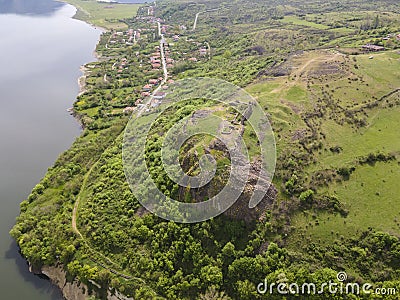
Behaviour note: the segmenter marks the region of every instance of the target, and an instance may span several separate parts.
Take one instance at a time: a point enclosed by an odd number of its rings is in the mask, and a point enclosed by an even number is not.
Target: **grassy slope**
[[[358,68],[354,68],[352,56],[347,62],[349,74],[343,73],[340,79],[322,75],[322,83],[316,80],[307,88],[306,80],[308,73],[316,69],[318,64],[331,60],[332,54],[322,54],[319,51],[293,58],[291,62],[295,66],[291,75],[251,85],[248,89],[271,114],[272,120],[277,129],[278,150],[290,146],[293,141],[290,138],[295,131],[306,126],[299,116],[300,111],[307,111],[313,103],[312,93],[319,95],[320,88],[327,85],[333,90],[332,97],[343,107],[357,107],[373,97],[379,98],[400,86],[399,62],[400,55],[394,52],[376,54],[373,59],[369,59],[369,55],[360,55],[355,58]],[[350,212],[346,219],[338,215],[324,213],[315,215],[311,212],[297,214],[293,220],[293,225],[296,229],[289,241],[290,246],[298,249],[306,241],[300,237],[300,232],[315,241],[329,242],[341,235],[350,237],[370,227],[396,234],[400,232],[398,224],[399,212],[393,207],[398,207],[400,190],[397,179],[400,174],[398,161],[387,163],[377,163],[373,166],[368,165],[358,166],[356,171],[349,180],[342,183],[335,183],[317,192],[321,194],[327,193],[336,194]],[[324,149],[317,155],[317,163],[309,167],[308,174],[316,171],[353,165],[359,157],[380,151],[386,153],[398,153],[400,149],[400,121],[399,117],[400,107],[389,108],[376,108],[367,110],[367,119],[368,125],[357,130],[349,124],[340,125],[331,120],[322,119],[321,129],[326,135]],[[338,145],[344,149],[340,154],[332,154],[329,148]],[[348,81],[348,78],[355,74],[364,80]],[[319,220],[319,226],[315,225],[315,217]]]
[[[125,18],[130,18],[136,15],[138,9],[140,5],[138,4],[118,4],[100,3],[94,0],[66,0],[64,1],[76,7],[78,10],[75,16],[75,18],[85,21],[94,25],[102,27],[108,29],[113,29],[126,28],[128,25],[118,20]]]
[[[296,25],[305,26],[324,30],[329,29],[329,27],[325,25],[312,22],[308,21],[304,19],[300,19],[299,17],[295,16],[285,16],[285,18],[281,21],[284,23],[290,23]]]
[[[399,207],[400,201],[398,196],[400,192],[400,188],[398,184],[399,168],[397,161],[389,163],[378,163],[374,166],[365,165],[361,167],[353,174],[351,179],[341,184],[334,184],[326,190],[331,192],[335,192],[349,210],[349,214],[347,218],[326,213],[318,214],[319,225],[315,225],[315,220],[311,214],[300,214],[295,217],[293,224],[296,228],[297,233],[301,232],[312,239],[324,242],[331,242],[340,235],[349,238],[366,230],[370,227],[382,231],[397,235],[400,231],[399,221],[400,217],[399,211],[393,208]],[[296,234],[291,238],[292,246],[302,245],[305,242]]]

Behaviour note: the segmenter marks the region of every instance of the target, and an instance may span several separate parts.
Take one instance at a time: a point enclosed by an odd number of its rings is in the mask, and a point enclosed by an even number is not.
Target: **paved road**
[[[217,8],[213,9],[212,9],[201,12],[198,12],[195,17],[195,22],[194,20],[193,29],[191,30],[195,31],[196,29],[199,15],[203,13],[215,11],[220,10]]]
[[[139,117],[144,113],[149,106],[151,102],[153,99],[153,95],[154,95],[161,90],[162,86],[167,82],[168,78],[168,73],[165,55],[165,51],[164,46],[165,40],[164,36],[161,31],[161,26],[160,22],[157,22],[158,26],[158,31],[160,38],[160,45],[161,59],[163,70],[164,76],[158,87],[156,88],[152,94],[144,104],[138,111],[136,116]]]
[[[192,29],[194,32],[197,26],[197,23],[199,15],[201,12],[198,12],[195,17],[195,20],[193,25],[193,29]]]

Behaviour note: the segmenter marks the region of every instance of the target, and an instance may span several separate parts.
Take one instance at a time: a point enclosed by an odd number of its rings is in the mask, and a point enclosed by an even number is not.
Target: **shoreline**
[[[92,54],[95,60],[93,61],[88,62],[80,66],[80,70],[82,74],[83,75],[79,76],[78,81],[79,91],[76,97],[77,98],[86,92],[87,91],[86,86],[86,79],[88,75],[90,72],[90,68],[86,67],[88,66],[86,65],[92,62],[98,61],[101,59],[101,55],[98,54],[97,50],[96,50],[101,38],[101,34],[108,31],[106,31],[100,30],[102,31],[96,44],[95,49]],[[94,27],[95,29],[99,29],[99,27]],[[94,26],[88,23],[86,24],[88,24],[93,27]],[[74,101],[76,102],[77,99]]]
[[[78,79],[79,92],[78,93],[76,97],[77,98],[83,94],[87,91],[86,86],[86,80],[89,73],[89,69],[85,66],[87,65],[81,65],[80,68],[80,70],[82,74]],[[75,103],[77,99],[73,102]]]
[[[55,288],[58,288],[61,292],[64,299],[69,300],[84,300],[91,296],[88,293],[89,287],[75,278],[72,282],[67,282],[67,274],[60,262],[57,263],[53,266],[47,266],[45,265],[39,268],[35,268],[30,261],[25,258],[19,250],[20,255],[26,260],[28,269],[31,273],[42,278],[44,280],[49,280]],[[101,31],[92,53],[94,60],[89,61],[79,67],[82,74],[78,77],[77,82],[79,90],[72,104],[72,108],[68,109],[68,113],[76,120],[83,130],[85,129],[81,116],[74,109],[75,102],[78,102],[78,97],[87,92],[86,85],[86,80],[91,70],[86,65],[99,60],[101,56],[97,53],[97,47],[103,33],[108,31],[108,29],[98,26],[82,19],[76,18],[79,8],[64,0],[55,0],[55,1],[64,3],[75,8],[75,13],[68,18],[81,21],[89,25],[93,28]],[[107,291],[107,298],[111,300],[131,300],[121,294],[114,295]]]
[[[81,12],[85,14],[90,14],[81,8],[79,7],[78,7],[71,3],[66,0],[54,0],[54,1],[67,4],[75,8],[76,10],[73,16],[69,17],[72,19],[78,20],[83,22],[95,28],[96,29],[98,29],[103,32],[107,32],[105,31],[109,30],[105,28],[92,23],[87,20],[81,19],[77,17],[78,13]]]
[[[75,119],[79,124],[84,131],[85,127],[80,116],[74,109],[74,106],[80,96],[87,92],[86,85],[86,80],[91,70],[86,65],[92,62],[99,61],[101,57],[97,51],[97,47],[100,42],[102,34],[108,31],[107,29],[90,23],[90,22],[81,19],[75,18],[79,10],[79,9],[67,1],[61,0],[61,2],[65,3],[74,7],[76,10],[75,14],[70,18],[73,19],[78,20],[85,23],[89,25],[95,29],[101,31],[98,40],[95,45],[95,47],[92,53],[94,60],[81,65],[79,69],[82,74],[78,77],[77,81],[79,90],[72,104],[72,106],[68,111]]]
[[[49,280],[53,286],[61,292],[64,299],[69,300],[83,300],[93,296],[98,292],[103,293],[104,291],[107,300],[133,300],[117,290],[112,290],[105,287],[104,288],[95,282],[89,281],[88,283],[84,283],[77,278],[75,278],[71,281],[67,280],[69,276],[64,268],[64,266],[58,258],[54,265],[50,265],[36,266],[32,265],[30,261],[21,254],[27,263],[28,270],[33,274],[45,280]],[[96,51],[101,40],[102,34],[111,30],[94,24],[80,17],[79,11],[82,14],[88,14],[85,11],[66,0],[53,0],[59,2],[64,3],[74,8],[75,12],[67,16],[68,19],[72,19],[86,23],[94,29],[99,31],[98,39],[92,53],[93,59],[90,59],[79,67],[81,73],[77,80],[78,88],[78,92],[72,102],[72,107],[66,111],[77,121],[81,128],[81,131],[75,140],[82,136],[85,126],[83,118],[84,115],[75,110],[75,104],[79,101],[79,97],[88,91],[87,80],[92,71],[90,65],[92,63],[100,61],[102,59],[102,55]],[[90,292],[95,290],[95,293]]]
[[[66,111],[77,121],[83,131],[85,129],[85,125],[82,121],[81,115],[76,112],[74,108],[75,103],[77,103],[80,96],[87,92],[86,85],[86,80],[90,72],[90,70],[86,65],[92,62],[89,62],[85,64],[80,66],[79,70],[80,70],[82,74],[78,77],[77,82],[79,90],[77,95],[76,96],[71,108],[70,108]],[[100,57],[94,49],[93,56],[95,59],[95,61],[98,61]],[[96,44],[96,49],[100,40],[99,38],[99,40]]]

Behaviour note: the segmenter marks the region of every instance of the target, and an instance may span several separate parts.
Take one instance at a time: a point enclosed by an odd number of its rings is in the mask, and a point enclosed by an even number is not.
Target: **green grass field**
[[[281,20],[281,22],[286,23],[290,23],[296,25],[305,26],[323,30],[329,29],[329,26],[308,21],[300,18],[296,16],[285,16],[283,20]]]
[[[358,165],[359,158],[378,152],[396,154],[398,160],[400,152],[400,106],[389,107],[384,100],[378,107],[365,109],[364,115],[367,125],[360,127],[346,123],[341,125],[327,117],[317,119],[320,123],[320,129],[325,135],[322,148],[316,155],[316,163],[309,166],[304,172],[310,175],[319,170],[333,169],[356,166],[356,171],[351,175],[349,180],[341,183],[333,183],[326,187],[320,187],[316,194],[336,195],[350,213],[347,218],[330,213],[309,211],[297,213],[293,218],[294,231],[289,238],[289,245],[294,249],[301,247],[306,241],[305,237],[314,242],[328,243],[342,236],[349,237],[366,230],[370,227],[395,234],[400,233],[400,214],[398,208],[400,204],[400,186],[398,182],[400,168],[397,160],[388,163],[378,162],[374,165]],[[355,109],[373,100],[384,96],[400,87],[400,55],[395,52],[376,53],[371,60],[370,54],[346,57],[333,52],[316,52],[293,58],[288,63],[294,70],[290,76],[283,76],[251,85],[247,89],[270,114],[276,133],[278,150],[289,147],[295,143],[292,138],[294,132],[306,127],[300,116],[314,106],[316,98],[328,93],[332,101],[347,109]],[[314,76],[313,72],[328,64],[334,64],[340,66],[339,72]],[[341,147],[342,151],[336,155],[328,149],[336,146]]]
[[[348,238],[367,230],[369,227],[396,235],[400,233],[400,212],[398,208],[400,205],[400,185],[398,184],[399,170],[398,162],[391,162],[389,163],[377,163],[373,166],[367,165],[358,168],[349,181],[333,185],[321,192],[327,192],[336,194],[349,211],[349,215],[345,218],[337,214],[323,213],[319,213],[313,216],[313,213],[300,213],[293,218],[293,225],[296,229],[289,239],[289,243],[294,249],[304,244],[304,236],[323,243],[329,243],[341,236]],[[319,225],[316,225],[316,220],[318,220]]]
[[[130,18],[136,15],[138,9],[141,4],[118,4],[100,3],[94,0],[66,0],[64,1],[76,7],[78,10],[75,16],[75,18],[88,22],[92,24],[103,28],[110,29],[126,28],[128,26],[119,20],[125,18]]]
[[[325,132],[330,132],[327,136],[325,148],[329,149],[331,147],[340,146],[343,150],[341,153],[333,155],[329,150],[322,153],[318,159],[318,165],[314,168],[325,169],[342,167],[340,166],[352,165],[357,158],[363,156],[380,151],[385,153],[400,152],[400,117],[399,119],[400,110],[399,106],[391,109],[378,109],[373,111],[369,120],[369,125],[357,133],[349,126],[341,126],[332,122],[326,122],[323,126]]]

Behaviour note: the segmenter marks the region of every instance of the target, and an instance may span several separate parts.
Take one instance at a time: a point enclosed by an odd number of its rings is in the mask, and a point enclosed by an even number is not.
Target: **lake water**
[[[15,300],[26,299],[35,300],[62,299],[60,292],[47,281],[29,273],[26,262],[19,254],[16,245],[8,234],[19,213],[19,203],[27,197],[30,191],[54,162],[60,153],[67,149],[80,132],[79,124],[66,112],[75,100],[78,90],[77,78],[81,75],[79,67],[83,64],[94,60],[93,52],[101,32],[85,23],[71,18],[75,12],[74,7],[49,0],[0,0],[0,176],[0,299]]]

